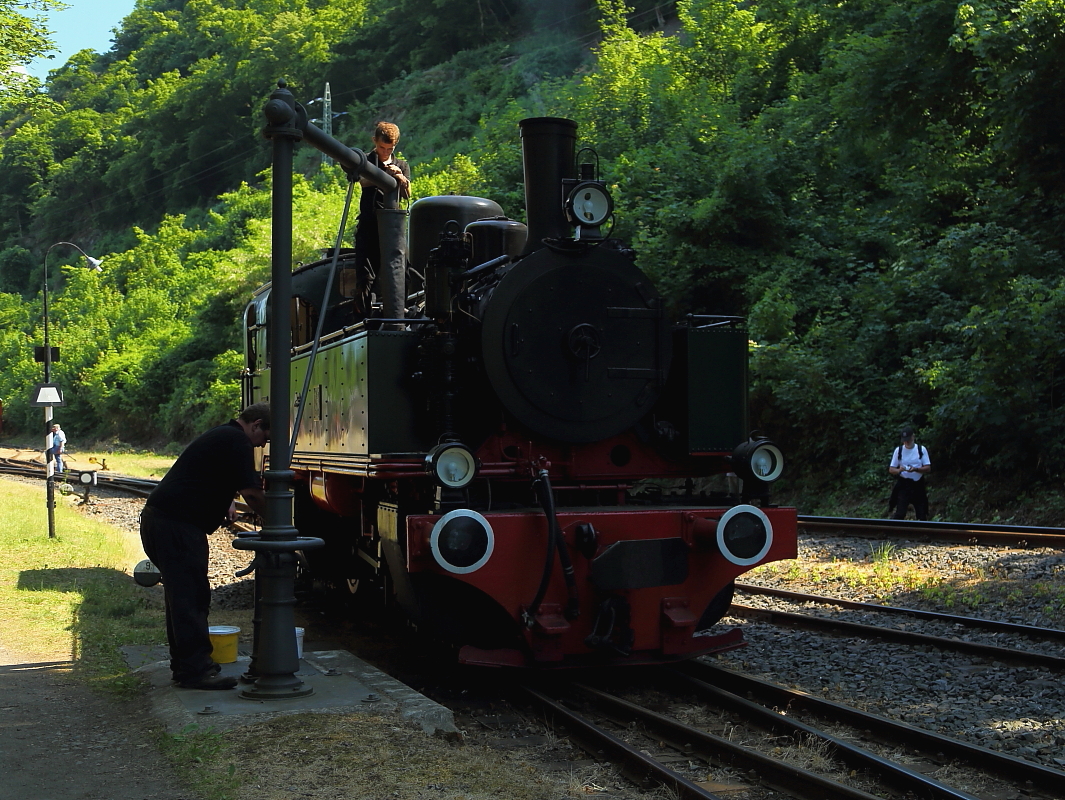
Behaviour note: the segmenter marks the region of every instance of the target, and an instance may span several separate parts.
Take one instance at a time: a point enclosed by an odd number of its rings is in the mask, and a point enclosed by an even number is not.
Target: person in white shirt
[[[54,423],[51,428],[52,434],[52,445],[49,451],[54,458],[55,464],[55,473],[64,473],[64,463],[63,456],[67,439],[65,434],[58,423]]]
[[[926,448],[916,444],[913,428],[906,427],[901,432],[901,445],[894,450],[888,470],[897,480],[892,492],[892,501],[889,505],[889,510],[894,507],[893,519],[904,519],[910,505],[914,506],[916,520],[926,520],[928,516],[928,502],[924,477],[931,471],[930,459]]]

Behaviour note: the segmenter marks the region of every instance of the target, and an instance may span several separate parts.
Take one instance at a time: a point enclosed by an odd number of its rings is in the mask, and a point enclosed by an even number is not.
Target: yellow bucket
[[[238,636],[241,628],[233,626],[210,626],[208,631],[212,646],[212,658],[215,663],[223,664],[236,662],[237,656]]]

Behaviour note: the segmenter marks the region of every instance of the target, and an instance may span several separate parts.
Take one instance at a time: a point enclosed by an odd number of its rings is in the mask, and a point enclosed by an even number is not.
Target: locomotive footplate
[[[531,667],[580,668],[602,664],[604,660],[601,655],[593,654],[568,658],[564,661],[531,663],[527,652],[516,649],[483,649],[472,646],[464,646],[458,652],[458,663],[473,666],[506,667]],[[696,638],[699,644],[699,650],[670,658],[663,658],[661,654],[645,653],[635,653],[623,660],[626,665],[656,664],[684,660],[692,657],[726,652],[748,646],[741,629],[735,628],[716,635],[700,635]]]

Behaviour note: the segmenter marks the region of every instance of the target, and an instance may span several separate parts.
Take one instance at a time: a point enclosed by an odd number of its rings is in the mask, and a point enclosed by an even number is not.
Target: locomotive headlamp
[[[732,456],[732,466],[737,475],[744,480],[755,480],[765,483],[769,483],[778,479],[782,472],[784,463],[782,454],[779,448],[768,439],[755,439],[742,444],[735,449]]]
[[[566,214],[571,223],[584,227],[599,227],[609,218],[613,211],[613,199],[603,184],[597,181],[586,181],[577,184],[568,194],[565,205]]]
[[[730,509],[718,520],[716,528],[716,537],[719,550],[729,562],[741,566],[749,566],[757,563],[763,559],[772,545],[773,535],[772,525],[769,519],[761,509],[750,505],[739,505]]]
[[[439,566],[453,574],[467,574],[478,570],[488,562],[494,549],[494,532],[489,522],[477,512],[467,509],[455,509],[442,516],[434,526],[430,536],[430,544],[433,556]]]
[[[425,463],[427,471],[431,473],[440,485],[449,488],[462,488],[468,485],[476,475],[477,467],[476,457],[464,444],[452,442],[442,444],[433,448],[426,457]]]

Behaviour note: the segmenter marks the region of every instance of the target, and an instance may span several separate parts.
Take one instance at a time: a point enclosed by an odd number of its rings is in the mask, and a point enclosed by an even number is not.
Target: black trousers
[[[916,520],[928,520],[928,502],[927,498],[925,480],[915,481],[903,478],[898,478],[897,505],[891,519],[904,520],[909,506],[913,504]]]
[[[145,553],[162,574],[165,602],[167,635],[171,659],[170,665],[175,678],[194,678],[203,675],[212,665],[212,645],[208,632],[208,618],[211,596],[208,574],[208,546],[206,534],[194,525],[168,518],[146,505],[141,514],[140,535]]]

